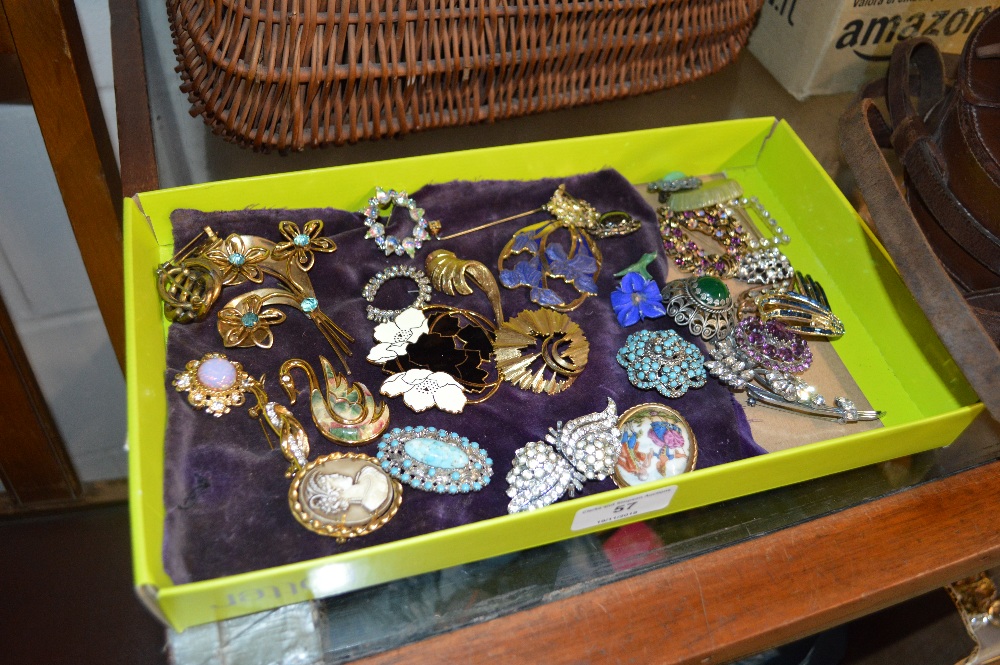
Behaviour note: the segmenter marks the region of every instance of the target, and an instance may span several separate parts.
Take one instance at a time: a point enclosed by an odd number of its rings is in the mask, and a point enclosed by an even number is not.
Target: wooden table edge
[[[1000,462],[995,462],[746,542],[534,608],[443,634],[359,661],[364,663],[445,662],[474,656],[476,660],[500,658],[500,662],[593,663],[598,662],[721,663],[806,636],[884,608],[1000,563],[1000,533],[995,520],[1000,497],[995,488]]]

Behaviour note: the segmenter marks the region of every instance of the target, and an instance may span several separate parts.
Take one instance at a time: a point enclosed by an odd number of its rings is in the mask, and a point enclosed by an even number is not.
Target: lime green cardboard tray
[[[966,428],[982,407],[880,248],[835,185],[785,122],[758,118],[467,151],[213,183],[145,193],[125,201],[124,220],[127,324],[130,502],[135,580],[141,598],[166,622],[179,629],[339,593],[539,545],[659,515],[681,511],[948,444]],[[613,166],[636,184],[651,181],[674,169],[696,174],[727,171],[781,220],[795,241],[786,250],[796,267],[820,280],[850,333],[833,345],[872,405],[888,411],[880,428],[698,471],[666,481],[558,503],[542,510],[503,517],[329,557],[195,583],[174,585],[164,570],[161,555],[164,521],[163,476],[166,405],[164,380],[167,327],[155,286],[154,268],[173,253],[169,215],[176,207],[226,211],[251,206],[360,208],[376,182],[412,191],[427,183],[460,179],[532,179],[585,172]]]

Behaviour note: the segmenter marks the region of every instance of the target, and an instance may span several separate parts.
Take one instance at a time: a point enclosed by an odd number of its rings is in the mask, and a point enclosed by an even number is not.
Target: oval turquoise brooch
[[[433,427],[408,426],[395,429],[384,435],[378,444],[377,458],[382,468],[394,477],[416,489],[437,493],[456,494],[477,491],[489,484],[492,474],[492,460],[478,443],[458,434]]]

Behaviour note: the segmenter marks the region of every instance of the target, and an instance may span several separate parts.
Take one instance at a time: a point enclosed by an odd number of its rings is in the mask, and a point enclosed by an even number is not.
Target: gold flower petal
[[[310,248],[315,251],[326,252],[331,252],[336,251],[337,247],[334,241],[328,238],[323,237],[321,238],[314,238],[310,244]]]
[[[220,325],[220,331],[224,346],[229,348],[243,346],[253,330],[245,327],[241,323],[231,327],[227,326],[224,328]]]
[[[222,267],[230,266],[228,258],[229,254],[221,248],[217,247],[206,252],[204,256],[213,263]]]
[[[224,242],[224,248],[227,254],[237,253],[245,255],[243,240],[239,234],[233,233],[226,238]]]
[[[294,240],[295,236],[300,233],[297,225],[293,222],[285,220],[286,221],[280,221],[278,225],[280,233],[290,241]]]
[[[251,293],[247,295],[243,301],[238,305],[242,313],[258,313],[263,305],[263,300],[259,295]]]
[[[323,222],[317,219],[306,221],[302,231],[301,232],[311,237],[309,238],[315,239],[319,236],[323,228]]]
[[[222,281],[223,285],[237,285],[246,281],[247,277],[241,269],[240,267],[232,265],[227,261],[223,267],[222,276]]]
[[[243,313],[237,307],[226,307],[218,312],[218,319],[222,322],[233,325],[242,325],[241,317]]]
[[[258,266],[250,264],[245,264],[240,267],[239,274],[251,281],[258,284],[263,282],[264,273]]]
[[[245,260],[244,266],[255,264],[265,260],[268,256],[268,250],[263,247],[255,246],[251,246],[243,253]]]
[[[269,326],[263,325],[259,325],[250,330],[250,337],[256,346],[267,349],[272,347],[273,342],[273,335]]]
[[[313,252],[305,248],[301,248],[301,251],[297,252],[295,257],[297,263],[302,270],[308,272],[314,264],[314,256]]]

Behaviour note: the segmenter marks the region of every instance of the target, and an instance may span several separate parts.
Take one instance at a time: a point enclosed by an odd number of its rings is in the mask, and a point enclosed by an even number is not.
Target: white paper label
[[[666,508],[670,503],[678,486],[669,486],[639,494],[605,504],[582,509],[577,512],[571,526],[571,531],[579,531],[630,519],[643,514],[655,512]]]

